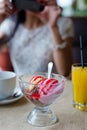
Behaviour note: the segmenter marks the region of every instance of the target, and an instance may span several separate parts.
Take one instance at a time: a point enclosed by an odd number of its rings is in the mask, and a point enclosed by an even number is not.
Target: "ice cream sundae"
[[[35,106],[33,110],[31,112],[30,111],[28,116],[27,118],[28,122],[33,125],[38,126],[47,126],[52,124],[56,122],[57,120],[58,122],[58,118],[51,110],[48,106],[53,103],[58,96],[63,92],[64,88],[65,78],[62,76],[57,74],[51,73],[48,77],[48,73],[45,73],[40,72],[36,73],[27,75],[20,76],[19,81],[20,81],[19,84],[20,82],[20,87],[24,95],[27,100],[32,102]]]
[[[53,78],[49,78],[49,79],[43,76],[37,75],[36,75],[32,77],[29,82],[29,86],[25,89],[24,89],[23,93],[25,93],[26,97],[30,100],[35,104],[39,104],[41,106],[45,106],[51,104],[59,95],[59,94],[63,92],[64,87],[63,83],[61,84],[57,79]]]

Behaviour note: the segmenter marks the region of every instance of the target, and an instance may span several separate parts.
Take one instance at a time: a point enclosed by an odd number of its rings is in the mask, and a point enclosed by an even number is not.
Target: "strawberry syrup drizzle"
[[[37,86],[35,90],[31,92],[30,97],[33,99],[35,99],[40,100],[38,99],[42,96],[41,95],[45,94],[46,96],[50,90],[58,84],[58,80],[52,78],[48,79],[44,77],[40,76],[34,76],[30,81],[30,83],[36,83]],[[29,91],[29,93],[30,93],[30,92]]]

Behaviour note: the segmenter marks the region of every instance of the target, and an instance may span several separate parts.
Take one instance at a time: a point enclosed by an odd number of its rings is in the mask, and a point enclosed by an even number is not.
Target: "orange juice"
[[[83,68],[81,66],[75,65],[76,66],[72,66],[72,77],[73,91],[73,95],[74,105],[73,103],[74,107],[75,107],[81,110],[87,110],[87,66]]]

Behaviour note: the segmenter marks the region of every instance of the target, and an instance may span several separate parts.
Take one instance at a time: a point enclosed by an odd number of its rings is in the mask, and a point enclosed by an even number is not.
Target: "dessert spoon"
[[[53,66],[53,62],[49,62],[48,65],[48,80],[51,76],[51,74]]]

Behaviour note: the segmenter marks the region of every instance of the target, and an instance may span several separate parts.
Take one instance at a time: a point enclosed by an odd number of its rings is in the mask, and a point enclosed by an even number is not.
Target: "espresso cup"
[[[0,100],[8,98],[10,96],[12,96],[16,87],[16,73],[9,71],[1,71],[0,74]]]

